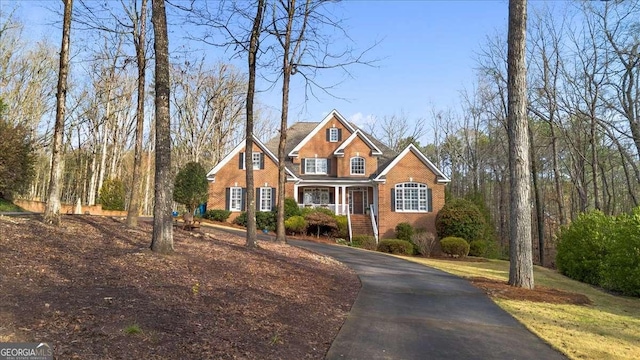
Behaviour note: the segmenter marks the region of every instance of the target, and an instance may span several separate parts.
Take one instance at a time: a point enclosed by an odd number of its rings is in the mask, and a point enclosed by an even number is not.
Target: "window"
[[[257,152],[253,152],[255,153],[252,153],[252,160],[253,168],[254,170],[258,170],[261,169],[262,153]]]
[[[330,128],[329,131],[329,141],[332,142],[338,142],[339,140],[339,129],[337,128]]]
[[[327,158],[318,159],[320,158],[309,158],[305,160],[305,174],[327,174]]]
[[[260,204],[259,211],[271,211],[272,205],[272,188],[268,187],[261,187],[260,190]]]
[[[354,157],[350,159],[351,165],[351,175],[364,175],[365,173],[365,159],[362,157]]]
[[[251,158],[252,166],[254,170],[257,170],[264,169],[264,154],[260,152],[253,152]],[[245,164],[245,153],[241,152],[240,154],[239,152],[239,169],[243,169],[244,170],[246,169]]]
[[[230,189],[229,206],[229,210],[232,211],[242,211],[242,188],[238,187],[231,187]]]
[[[420,212],[428,212],[427,186],[424,184],[411,182],[408,182],[395,185],[395,211]]]
[[[323,188],[325,189],[315,188],[304,188],[304,204],[329,204],[330,194],[329,189]]]

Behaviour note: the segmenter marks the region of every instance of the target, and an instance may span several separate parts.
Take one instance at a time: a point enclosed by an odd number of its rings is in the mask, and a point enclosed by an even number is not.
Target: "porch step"
[[[372,236],[374,235],[369,215],[355,214],[351,214],[352,235],[367,235]]]

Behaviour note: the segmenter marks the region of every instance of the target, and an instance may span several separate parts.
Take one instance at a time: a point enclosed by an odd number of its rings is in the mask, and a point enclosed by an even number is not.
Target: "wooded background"
[[[528,100],[534,249],[541,241],[552,251],[556,232],[580,213],[594,208],[609,214],[628,212],[640,202],[640,2],[636,1],[568,2],[561,9],[532,4],[527,27]],[[131,191],[135,137],[138,75],[135,40],[139,39],[141,0],[103,4],[79,1],[74,8],[71,68],[68,87],[64,137],[64,165],[61,199],[65,203],[96,204],[100,188],[107,179],[122,179],[127,192]],[[452,181],[448,187],[449,196],[470,198],[484,206],[495,226],[498,241],[505,250],[509,244],[509,181],[507,127],[507,57],[506,32],[489,36],[477,55],[477,78],[474,87],[460,90],[459,108],[433,110],[417,119],[401,114],[380,114],[370,132],[396,150],[413,141]],[[245,106],[247,86],[247,71],[234,66],[232,61],[223,61],[184,49],[171,54],[171,94],[172,168],[175,174],[180,166],[194,160],[208,170],[244,137]],[[4,5],[0,11],[0,98],[5,107],[1,118],[27,129],[36,154],[35,178],[23,197],[45,200],[49,180],[59,48],[44,38],[36,43],[25,35],[29,25],[23,23]],[[147,66],[142,166],[142,214],[153,212],[154,135],[152,66]],[[256,135],[264,141],[276,135],[278,116],[265,104],[256,104]],[[206,18],[203,9],[172,8],[170,23],[192,17],[194,23]],[[275,56],[265,50],[258,71],[273,73]],[[205,29],[201,33],[177,34],[206,45],[215,42]],[[151,49],[153,27],[148,24],[144,48]],[[419,143],[425,135],[431,143]]]

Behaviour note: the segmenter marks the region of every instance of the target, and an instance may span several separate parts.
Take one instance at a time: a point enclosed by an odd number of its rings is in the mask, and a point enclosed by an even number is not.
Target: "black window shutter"
[[[330,129],[326,129],[326,141],[330,141]]]
[[[260,169],[264,169],[265,168],[264,153],[260,153]]]
[[[302,158],[304,159],[301,159],[300,170],[300,174],[304,174],[305,173],[306,163],[306,159]]]
[[[331,158],[327,158],[327,174],[330,174],[331,172]]]
[[[246,211],[246,188],[242,188],[241,193],[241,211]]]
[[[276,188],[271,188],[271,209],[273,210],[276,206]]]
[[[244,169],[244,152],[240,152],[239,155],[239,169]]]
[[[260,194],[260,188],[256,188],[256,197],[255,195],[256,203],[256,210],[259,211],[260,211],[260,205],[261,201]]]
[[[391,211],[395,212],[396,211],[395,206],[395,190],[396,190],[394,186],[392,189],[391,187]]]
[[[225,190],[225,198],[226,210],[230,210],[230,189],[228,186]]]
[[[429,188],[427,190],[427,210],[428,212],[432,212],[432,190],[433,189]]]
[[[338,129],[338,141],[341,141],[342,139],[342,129]]]

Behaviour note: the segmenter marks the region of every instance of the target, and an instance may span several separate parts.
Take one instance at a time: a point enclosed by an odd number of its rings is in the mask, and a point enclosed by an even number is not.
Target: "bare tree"
[[[155,72],[155,132],[156,136],[155,171],[155,198],[153,228],[153,234],[151,246],[152,251],[165,254],[173,252],[173,233],[172,218],[173,190],[171,166],[170,110],[170,90],[168,36],[165,4],[165,0],[152,0],[152,21],[154,28]]]
[[[133,171],[132,186],[130,192],[129,205],[126,222],[128,227],[137,227],[138,217],[140,213],[140,208],[142,188],[142,157],[143,151],[144,119],[145,91],[146,83],[145,79],[146,69],[146,31],[147,9],[147,0],[142,0],[140,12],[134,11],[130,12],[129,16],[134,25],[133,29],[134,43],[136,51],[136,57],[138,73],[137,94],[136,129]]]
[[[256,208],[255,201],[253,167],[249,165],[252,164],[252,152],[254,140],[253,127],[254,129],[254,103],[256,80],[256,72],[257,58],[260,42],[259,42],[262,29],[263,18],[265,9],[265,0],[257,0],[257,7],[255,16],[253,21],[248,49],[248,68],[249,72],[246,103],[246,132],[245,155],[246,172],[247,204],[247,225],[246,246],[250,248],[257,248],[256,219]]]
[[[69,52],[70,42],[71,20],[73,0],[64,0],[64,10],[61,51],[60,51],[59,74],[57,93],[56,118],[52,146],[52,159],[48,195],[48,200],[45,208],[44,221],[58,226],[60,222],[60,183],[62,168],[62,152],[64,127],[65,113],[66,108],[67,80],[69,69]]]
[[[527,112],[525,51],[526,39],[526,22],[527,0],[509,0],[508,52],[508,115],[509,161],[511,190],[510,261],[509,284],[513,286],[532,289],[534,287],[531,234],[530,190],[529,141],[527,130],[528,119]]]

